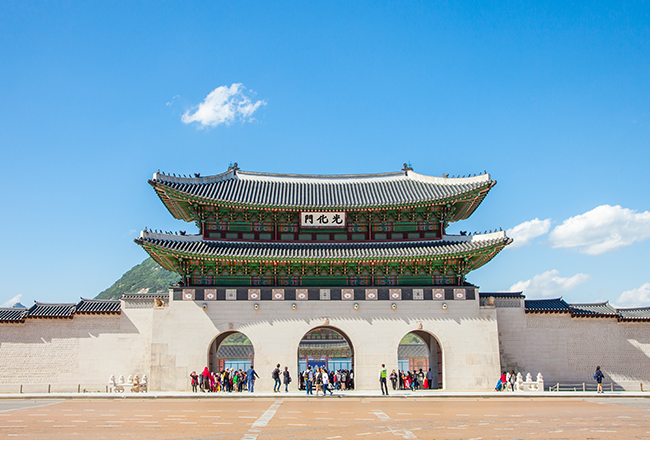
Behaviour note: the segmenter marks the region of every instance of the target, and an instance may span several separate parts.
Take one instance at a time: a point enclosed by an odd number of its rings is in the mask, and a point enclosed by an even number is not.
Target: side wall
[[[644,390],[650,390],[650,322],[619,322],[615,319],[603,318],[573,318],[568,314],[526,314],[523,308],[497,308],[501,366],[503,370],[520,372],[524,375],[529,372],[534,378],[538,372],[542,373],[546,386],[562,383],[594,383],[593,376],[596,366],[601,366],[606,378],[605,383],[614,383],[629,391],[639,391],[641,383]]]
[[[76,315],[71,319],[29,319],[23,324],[6,323],[0,324],[0,392],[18,392],[22,384],[24,392],[47,392],[50,384],[52,392],[104,391],[110,375],[121,376],[150,374],[150,345],[153,309],[123,309],[121,315]]]

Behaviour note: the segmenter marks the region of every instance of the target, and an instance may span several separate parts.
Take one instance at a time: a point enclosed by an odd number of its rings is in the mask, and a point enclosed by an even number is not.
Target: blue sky
[[[196,227],[173,219],[146,182],[155,171],[208,175],[223,172],[232,161],[248,171],[323,174],[391,172],[410,162],[416,172],[429,175],[490,173],[497,184],[471,219],[451,226],[450,232],[507,229],[517,242],[467,279],[485,291],[521,289],[531,298],[563,297],[569,302],[609,301],[620,306],[650,305],[650,5],[646,2],[327,2],[158,2],[0,2],[0,147],[5,195],[0,232],[0,303],[69,302],[97,295],[147,255],[133,240],[143,228],[194,232]]]

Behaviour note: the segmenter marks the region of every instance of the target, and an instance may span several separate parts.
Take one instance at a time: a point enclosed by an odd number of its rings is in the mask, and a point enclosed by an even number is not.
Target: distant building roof
[[[162,300],[169,299],[169,293],[122,293],[121,299],[125,300],[132,299],[151,299],[158,298]]]
[[[606,302],[595,303],[569,304],[569,305],[572,316],[577,317],[613,317],[617,316],[616,310],[609,305],[608,301]]]

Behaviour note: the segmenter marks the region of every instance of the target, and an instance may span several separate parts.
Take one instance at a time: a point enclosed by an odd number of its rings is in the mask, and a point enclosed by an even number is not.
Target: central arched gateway
[[[211,372],[220,372],[227,368],[238,369],[245,371],[249,369],[252,365],[255,357],[253,344],[245,334],[237,331],[226,331],[215,338],[210,346],[208,363]]]
[[[405,335],[398,346],[398,371],[409,372],[422,371],[425,376],[431,370],[433,378],[431,384],[431,389],[443,389],[442,361],[442,351],[439,343],[435,336],[430,333],[423,330],[414,330]],[[420,388],[423,388],[422,381]]]
[[[330,326],[322,326],[309,330],[302,338],[298,347],[298,368],[300,376],[309,366],[313,369],[317,367],[322,368],[335,372],[341,370],[352,374],[354,367],[354,351],[352,343],[348,336],[340,330]]]

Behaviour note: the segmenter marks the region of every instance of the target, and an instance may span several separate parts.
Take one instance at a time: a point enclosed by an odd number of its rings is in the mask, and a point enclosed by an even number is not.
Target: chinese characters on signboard
[[[300,222],[302,227],[331,227],[336,228],[345,227],[346,223],[346,213],[324,212],[300,212]]]

